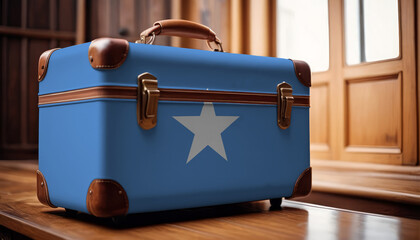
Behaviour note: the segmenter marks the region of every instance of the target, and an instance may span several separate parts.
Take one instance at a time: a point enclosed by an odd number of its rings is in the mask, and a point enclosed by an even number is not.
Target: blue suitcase
[[[200,24],[179,20],[162,20],[143,32],[138,43],[130,43],[123,39],[101,38],[91,42],[62,49],[53,49],[41,54],[38,68],[39,92],[39,166],[37,173],[37,194],[40,202],[51,207],[59,207],[91,214],[98,217],[110,217],[136,213],[198,207],[267,199],[271,199],[272,204],[280,205],[283,197],[290,198],[308,195],[311,189],[311,175],[309,145],[309,92],[311,74],[309,66],[304,61],[227,53],[223,52],[221,42],[210,29]],[[210,47],[216,46],[215,51],[209,51],[150,45],[158,34],[206,39]]]

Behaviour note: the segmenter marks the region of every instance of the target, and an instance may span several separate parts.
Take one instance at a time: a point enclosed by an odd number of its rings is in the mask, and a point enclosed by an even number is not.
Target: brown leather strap
[[[153,26],[147,29],[140,34],[140,38],[146,38],[153,35],[153,33],[156,35],[163,35],[183,37],[202,39],[212,42],[220,43],[220,41],[217,37],[214,31],[207,27],[201,24],[185,20],[177,19],[166,19],[168,20],[163,20],[155,22]]]

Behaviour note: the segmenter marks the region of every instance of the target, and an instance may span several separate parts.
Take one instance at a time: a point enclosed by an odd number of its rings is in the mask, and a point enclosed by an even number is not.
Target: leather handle
[[[151,37],[153,38],[147,43],[151,43],[154,41],[154,37],[158,35],[164,35],[182,37],[193,38],[207,40],[207,42],[215,42],[219,47],[222,52],[221,42],[213,30],[206,26],[195,22],[185,20],[177,19],[169,19],[165,20],[156,21],[153,26],[143,31],[140,35],[140,39],[138,42],[142,43],[146,43],[146,38]]]

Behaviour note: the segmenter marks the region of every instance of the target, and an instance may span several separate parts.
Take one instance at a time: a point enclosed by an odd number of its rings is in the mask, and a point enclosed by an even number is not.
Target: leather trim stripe
[[[232,103],[255,104],[262,104],[273,105],[277,104],[277,94],[244,92],[220,91],[191,90],[173,89],[160,89],[160,100],[179,101],[207,102],[223,102]],[[294,96],[295,100],[294,105],[297,106],[309,106],[309,96]]]
[[[222,91],[194,90],[173,89],[159,88],[160,92],[159,100],[170,101],[181,101],[204,102],[222,102],[231,103],[254,104],[277,105],[277,94],[244,92]],[[137,99],[137,87],[105,86],[101,86],[95,87],[74,90],[42,95],[39,96],[38,101],[38,105],[68,102],[86,100],[100,98],[134,99]],[[302,106],[309,107],[310,103],[310,99],[309,96],[294,96],[294,106]]]
[[[137,99],[137,87],[128,87],[106,86],[100,86],[98,87],[93,87],[62,92],[40,95],[38,98],[38,105],[39,105],[68,102],[86,100],[98,98],[109,98],[132,99]]]

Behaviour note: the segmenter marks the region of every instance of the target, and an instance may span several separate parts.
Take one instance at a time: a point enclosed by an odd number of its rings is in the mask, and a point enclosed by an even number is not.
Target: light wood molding
[[[416,14],[415,14],[417,22],[417,30],[416,28],[417,38],[416,46],[417,52],[417,102],[417,137],[418,135],[417,141],[418,139],[417,146],[417,156],[419,159],[420,151],[420,101],[420,16],[419,18],[420,10],[420,1],[418,0],[416,2],[417,9],[416,10]],[[418,159],[417,161],[417,165],[419,165],[420,163]]]
[[[250,18],[249,26],[250,30],[247,37],[249,38],[250,42],[250,49],[249,53],[254,55],[271,56],[270,47],[271,43],[270,36],[270,12],[271,14],[270,5],[270,0],[249,0],[249,20]]]
[[[172,19],[182,19],[197,22],[205,25],[211,28],[221,40],[225,52],[230,52],[231,41],[229,39],[232,35],[230,27],[233,20],[231,16],[232,12],[230,9],[235,3],[231,3],[228,1],[207,1],[185,0],[171,0],[171,13],[170,15]],[[171,46],[205,50],[209,50],[206,42],[200,39],[187,38],[171,37]],[[244,39],[242,35],[238,36],[242,41]],[[162,9],[167,6],[162,5]]]
[[[322,84],[329,83],[329,79],[333,78],[332,77],[331,71],[327,70],[329,71],[317,72],[312,72],[312,86],[316,86],[318,84]]]
[[[323,107],[315,104],[311,104],[311,111],[315,111],[316,113],[312,115],[311,120],[318,114],[322,114],[326,116],[327,126],[328,142],[327,146],[317,146],[317,144],[311,147],[311,155],[313,158],[326,159],[339,159],[340,150],[339,149],[339,126],[339,116],[342,112],[341,102],[340,99],[342,95],[340,91],[342,82],[337,80],[342,79],[342,73],[341,69],[343,65],[343,50],[342,5],[342,1],[328,0],[329,30],[329,67],[327,71],[313,73],[312,77],[313,87],[320,85],[328,86],[328,90],[326,93],[328,96],[327,106]],[[317,108],[324,109],[322,110],[314,110]]]
[[[310,146],[310,150],[313,151],[329,151],[329,146],[328,144],[318,143],[311,143]]]
[[[199,2],[194,0],[172,0],[171,5],[172,5],[171,12],[171,18],[178,19],[183,19],[192,21],[197,22],[201,22],[200,19]],[[172,46],[198,49],[202,48],[200,47],[201,41],[195,39],[185,38],[181,38],[175,37],[177,38],[172,38],[171,43]]]
[[[343,70],[345,74],[343,74],[345,79],[351,79],[370,78],[375,77],[379,75],[391,75],[400,72],[403,67],[402,60],[398,59],[396,60],[390,60],[374,62],[361,63],[361,64],[349,66],[345,66]]]
[[[77,9],[76,28],[76,44],[80,44],[85,42],[86,40],[86,0],[77,0]]]
[[[247,45],[248,39],[243,38],[245,30],[244,27],[246,19],[247,20],[246,16],[246,12],[244,11],[244,7],[245,3],[241,0],[230,0],[230,30],[231,28],[230,35],[230,47],[231,45],[230,53],[245,53],[245,46]]]
[[[245,1],[239,0],[232,0],[230,3],[230,40],[229,42],[231,47],[230,52],[265,56],[276,56],[276,0],[249,0]]]
[[[419,164],[418,155],[418,124],[416,99],[417,93],[416,87],[417,83],[416,78],[416,55],[415,51],[416,47],[415,40],[416,42],[415,22],[416,18],[415,11],[415,5],[414,0],[401,0],[400,4],[401,14],[401,42],[403,66],[402,70],[403,74],[402,87],[403,121],[403,127],[402,131],[403,135],[403,139],[402,139],[404,146],[403,148],[402,159],[404,165],[414,165]]]
[[[404,166],[397,166],[382,164],[362,163],[346,162],[330,160],[312,160],[311,164],[313,171],[313,191],[326,192],[365,197],[369,198],[392,201],[402,203],[413,204],[420,205],[420,167]]]

